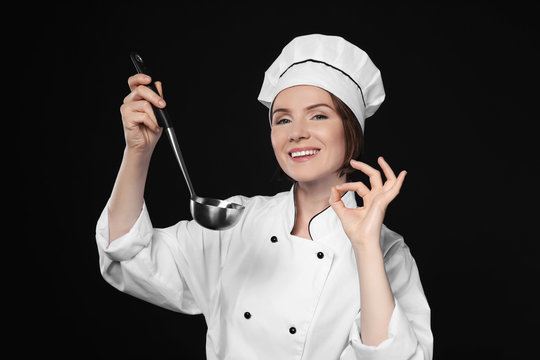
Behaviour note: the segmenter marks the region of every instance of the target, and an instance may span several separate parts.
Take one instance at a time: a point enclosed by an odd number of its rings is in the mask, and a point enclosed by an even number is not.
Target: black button
[[[289,330],[289,331],[291,334],[295,334],[296,332],[296,328],[295,327],[291,327]]]
[[[274,243],[278,241],[277,237],[276,236],[272,236],[270,240]]]
[[[317,256],[319,259],[323,259],[324,257],[324,253],[323,252],[319,252],[318,251]]]
[[[246,319],[250,319],[251,317],[251,316],[250,312],[246,312],[245,311],[244,316]]]

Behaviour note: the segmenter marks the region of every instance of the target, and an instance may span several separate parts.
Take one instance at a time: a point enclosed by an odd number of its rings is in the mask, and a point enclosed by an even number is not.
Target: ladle
[[[179,164],[189,189],[191,197],[190,202],[190,211],[193,219],[203,227],[214,230],[224,230],[233,227],[239,220],[244,210],[244,206],[234,203],[222,200],[197,196],[191,181],[179,147],[178,141],[168,114],[165,109],[158,108],[152,105],[154,113],[158,121],[158,125],[165,128],[167,136],[172,147],[175,156]],[[135,52],[131,52],[130,57],[138,73],[143,73],[146,75],[151,76],[141,56]],[[155,85],[152,83],[147,85],[150,89],[159,94]]]

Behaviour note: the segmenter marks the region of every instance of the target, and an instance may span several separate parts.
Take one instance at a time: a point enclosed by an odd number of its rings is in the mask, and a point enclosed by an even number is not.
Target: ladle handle
[[[194,198],[196,195],[185,164],[178,142],[176,135],[172,126],[166,128],[167,136],[170,142],[173,149],[174,154],[180,166],[186,182],[188,186],[190,192],[191,198]]]
[[[172,127],[172,122],[170,121],[168,113],[165,108],[161,108],[155,107],[152,103],[152,108],[157,120],[160,127],[168,128]],[[138,73],[142,73],[146,75],[151,76],[147,67],[142,58],[139,54],[135,52],[131,52],[130,57]],[[151,83],[146,86],[159,95],[159,93],[154,83]]]
[[[176,135],[168,114],[165,109],[158,108],[153,105],[152,106],[154,113],[158,121],[158,125],[166,129],[167,136],[172,147],[175,156],[180,166],[190,192],[191,198],[194,198],[196,195],[185,164],[181,152]],[[141,56],[135,52],[131,52],[130,57],[138,73],[143,73],[150,76],[148,69]],[[146,86],[150,88],[150,89],[159,94],[153,82],[152,83]]]

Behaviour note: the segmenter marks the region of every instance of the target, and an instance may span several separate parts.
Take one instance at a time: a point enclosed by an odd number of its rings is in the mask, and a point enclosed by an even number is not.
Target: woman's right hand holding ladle
[[[158,124],[156,117],[152,108],[153,105],[159,108],[164,108],[166,104],[162,96],[162,85],[160,81],[153,82],[159,93],[159,95],[146,86],[152,82],[151,77],[144,74],[136,74],[128,78],[128,84],[131,91],[124,99],[124,101],[120,108],[124,130],[127,151],[133,151],[139,154],[151,155],[162,133],[162,129]]]

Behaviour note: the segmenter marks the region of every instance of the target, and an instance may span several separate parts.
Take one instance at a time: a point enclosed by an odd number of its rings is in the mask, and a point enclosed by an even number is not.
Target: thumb
[[[342,200],[339,192],[335,186],[331,188],[331,192],[329,200],[330,207],[331,206],[340,218],[346,208]]]

